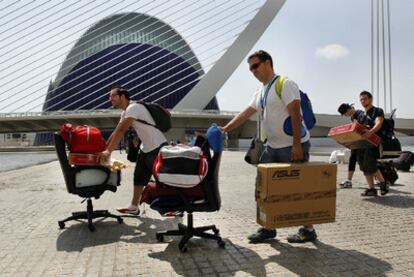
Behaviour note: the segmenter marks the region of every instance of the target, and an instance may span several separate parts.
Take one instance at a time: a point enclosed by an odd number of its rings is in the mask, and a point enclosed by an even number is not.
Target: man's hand
[[[221,131],[222,133],[226,133],[227,131],[226,126],[218,126],[218,127]]]
[[[373,132],[371,130],[367,130],[364,134],[362,134],[363,137],[367,139],[368,138],[373,135]]]
[[[292,146],[292,150],[291,159],[293,161],[302,161],[303,159],[303,152],[302,145],[300,144],[295,144]]]
[[[292,127],[293,135],[293,143],[291,156],[291,160],[294,161],[302,161],[303,159],[303,151],[301,143],[301,134],[302,122],[300,110],[300,100],[292,100],[287,106],[288,111],[291,118]]]
[[[102,164],[106,164],[109,159],[111,154],[112,153],[107,150],[103,150],[105,151],[99,153],[98,155],[99,163]]]

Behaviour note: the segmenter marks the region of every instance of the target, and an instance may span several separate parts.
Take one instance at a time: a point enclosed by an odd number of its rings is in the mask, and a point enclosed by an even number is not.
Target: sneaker
[[[371,189],[367,189],[360,195],[363,196],[377,196],[377,189],[373,188]]]
[[[352,188],[352,181],[348,180],[345,181],[341,183],[340,184],[341,187],[344,188]]]
[[[183,217],[184,215],[184,213],[180,211],[170,211],[165,213],[161,216],[168,217]]]
[[[386,195],[389,191],[389,184],[386,180],[385,182],[381,182],[379,185],[380,189],[380,193],[382,196]]]
[[[275,229],[271,230],[263,228],[259,228],[256,233],[249,235],[248,238],[251,244],[252,243],[261,243],[269,239],[272,239],[276,237],[276,233],[277,234]]]
[[[288,242],[291,243],[302,243],[315,241],[317,239],[317,235],[315,230],[314,229],[311,231],[303,227],[298,230],[298,233],[291,235],[287,238]]]
[[[117,208],[116,210],[121,213],[127,214],[138,215],[140,214],[140,211],[138,207],[133,205],[128,206],[130,207],[124,208]]]

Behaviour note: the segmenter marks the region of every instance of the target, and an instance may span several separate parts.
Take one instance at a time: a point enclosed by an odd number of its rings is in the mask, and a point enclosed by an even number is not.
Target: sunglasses
[[[258,68],[262,62],[258,62],[258,63],[253,64],[249,67],[250,71],[254,70]]]

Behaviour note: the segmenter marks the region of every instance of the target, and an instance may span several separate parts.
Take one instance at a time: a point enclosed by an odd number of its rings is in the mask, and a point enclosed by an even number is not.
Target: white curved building
[[[43,107],[44,111],[58,110],[95,109],[109,108],[110,104],[107,97],[110,86],[115,83],[121,84],[129,89],[133,100],[155,101],[169,108],[173,108],[193,87],[204,73],[199,61],[190,47],[177,31],[167,24],[156,18],[145,14],[135,13],[124,13],[114,15],[103,19],[88,29],[75,44],[63,62],[55,80],[51,84]],[[214,96],[206,107],[208,109],[218,109],[217,101]]]

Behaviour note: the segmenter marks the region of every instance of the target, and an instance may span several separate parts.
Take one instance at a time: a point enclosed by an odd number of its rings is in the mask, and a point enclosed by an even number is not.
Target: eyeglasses
[[[115,94],[110,94],[110,98],[112,98],[116,96],[120,96],[121,95],[117,93]]]
[[[250,71],[252,71],[258,68],[262,62],[260,60],[260,62],[253,64],[249,67]]]

